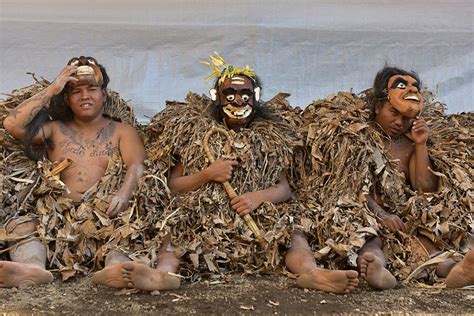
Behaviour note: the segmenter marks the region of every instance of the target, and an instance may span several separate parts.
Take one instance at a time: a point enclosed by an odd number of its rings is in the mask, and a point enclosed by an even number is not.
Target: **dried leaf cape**
[[[118,191],[125,175],[125,169],[119,154],[114,154],[103,177],[83,195],[83,203],[78,204],[63,196],[67,189],[60,180],[60,172],[69,165],[70,161],[57,162],[53,163],[45,159],[35,162],[26,157],[22,149],[22,144],[11,137],[3,128],[0,134],[2,145],[0,168],[2,171],[0,177],[0,189],[2,193],[2,202],[0,212],[0,224],[11,223],[16,225],[35,218],[39,223],[37,232],[20,238],[10,235],[14,225],[6,225],[0,229],[0,240],[4,249],[0,251],[4,258],[8,250],[6,241],[24,242],[33,238],[38,238],[48,246],[48,269],[59,269],[64,280],[79,272],[86,273],[93,270],[102,268],[106,254],[112,250],[120,251],[135,259],[139,258],[146,262],[153,262],[154,252],[152,238],[146,238],[148,246],[144,246],[145,236],[149,233],[148,229],[152,214],[140,214],[133,201],[130,206],[119,218],[111,219],[105,214],[109,199]],[[115,91],[109,91],[107,101],[104,107],[104,113],[114,119],[137,126],[132,109]],[[25,100],[41,91],[49,85],[49,81],[41,80],[30,86],[12,92],[6,100],[1,101],[1,121],[8,115],[9,111]]]
[[[210,164],[203,150],[203,140],[207,132],[214,126],[227,129],[234,139],[230,144],[222,134],[215,134],[209,138],[209,146],[216,159],[222,157],[235,160],[239,163],[234,169],[230,183],[238,194],[270,188],[278,183],[280,174],[287,174],[291,170],[293,148],[302,142],[288,123],[281,120],[273,121],[255,117],[248,127],[236,133],[216,121],[207,113],[212,101],[206,97],[189,93],[185,102],[168,102],[165,109],[154,117],[146,131],[149,157],[152,165],[148,169],[149,175],[144,177],[149,181],[143,191],[141,198],[142,207],[153,207],[154,201],[160,201],[162,209],[155,225],[165,234],[171,235],[176,254],[183,259],[181,273],[190,277],[209,274],[223,274],[241,271],[249,273],[276,271],[281,267],[282,255],[279,249],[287,247],[293,227],[296,223],[298,208],[293,200],[275,205],[267,201],[251,214],[257,225],[263,232],[267,245],[262,248],[242,219],[231,207],[229,198],[221,183],[210,182],[195,191],[174,196],[169,195],[169,202],[163,194],[161,184],[166,182],[168,172],[176,163],[181,162],[184,168],[184,175],[196,174]],[[275,109],[274,113],[282,117],[289,107],[284,94],[275,97],[264,106]]]
[[[310,104],[303,113],[306,129],[306,149],[303,167],[298,168],[298,188],[307,188],[298,192],[299,199],[305,202],[307,207],[317,211],[314,221],[316,227],[311,241],[317,260],[330,268],[356,266],[357,252],[370,237],[378,235],[385,239],[384,251],[388,261],[388,267],[399,279],[407,281],[426,275],[423,270],[430,272],[427,276],[434,280],[434,274],[431,270],[416,267],[429,267],[457,252],[467,252],[473,227],[473,209],[472,205],[474,168],[472,154],[474,135],[473,113],[454,115],[445,114],[444,105],[438,102],[428,91],[424,91],[426,106],[423,115],[431,129],[431,135],[428,147],[430,157],[440,181],[438,193],[416,193],[409,187],[384,148],[383,141],[389,137],[372,121],[369,105],[372,91],[368,90],[358,96],[348,92],[341,92]],[[399,216],[405,223],[409,233],[391,233],[381,223],[380,219],[367,209],[364,196],[376,191],[382,199],[386,210]],[[429,260],[427,253],[416,238],[416,234],[424,235],[434,242],[442,252],[437,260]]]

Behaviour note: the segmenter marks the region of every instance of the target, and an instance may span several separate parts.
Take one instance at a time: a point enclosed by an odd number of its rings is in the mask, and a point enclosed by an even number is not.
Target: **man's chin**
[[[389,129],[387,133],[390,137],[394,138],[398,138],[404,134],[404,132],[399,130]]]

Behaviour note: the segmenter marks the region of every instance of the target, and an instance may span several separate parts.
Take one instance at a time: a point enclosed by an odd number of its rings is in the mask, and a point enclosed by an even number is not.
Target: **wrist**
[[[59,94],[62,90],[59,90],[59,92],[57,86],[56,88],[54,81],[53,83],[43,90],[46,97],[52,97]]]
[[[274,202],[269,199],[271,198],[267,198],[264,191],[256,191],[254,192],[256,199],[256,201],[259,207],[262,203],[263,203],[267,201],[272,202]]]
[[[420,143],[415,143],[415,149],[418,150],[423,150],[427,149],[426,141],[424,141]]]
[[[200,178],[204,180],[202,181],[205,183],[211,182],[213,180],[211,176],[210,169],[209,171],[209,166],[205,168],[200,172]]]

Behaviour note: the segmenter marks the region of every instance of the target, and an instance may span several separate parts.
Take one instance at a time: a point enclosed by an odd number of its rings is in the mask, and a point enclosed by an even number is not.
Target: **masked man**
[[[384,144],[389,156],[393,160],[398,161],[397,168],[411,188],[419,192],[435,192],[438,188],[439,180],[435,172],[428,153],[427,142],[431,131],[422,116],[424,99],[420,93],[420,81],[417,75],[394,67],[386,67],[377,74],[374,83],[374,103],[375,121],[388,136]],[[395,277],[385,268],[386,262],[382,249],[383,242],[381,238],[377,237],[368,241],[359,252],[359,265],[362,276],[375,288],[386,289],[394,287],[397,283]],[[437,266],[436,274],[440,277],[447,277],[446,285],[455,287],[473,284],[474,280],[473,266],[474,262],[474,253],[472,249],[462,262],[458,264],[452,259],[448,259]],[[383,206],[383,199],[376,193],[366,195],[368,208],[381,219],[386,227],[393,233],[400,231],[406,233],[408,232],[403,219]],[[431,256],[440,251],[430,239],[422,235],[417,235],[418,239]]]
[[[106,89],[109,79],[104,67],[93,58],[81,56],[70,60],[51,85],[13,109],[4,121],[4,128],[18,140],[24,140],[28,156],[39,159],[35,146],[44,145],[46,158],[52,162],[67,161],[66,168],[60,174],[60,183],[64,184],[64,194],[39,198],[37,216],[30,214],[11,220],[5,227],[10,237],[40,236],[19,241],[10,251],[11,261],[0,261],[0,287],[11,287],[41,284],[51,282],[53,278],[51,273],[45,269],[47,259],[57,266],[65,279],[79,272],[84,272],[100,268],[105,255],[106,275],[100,275],[93,280],[102,284],[111,270],[119,270],[128,277],[107,285],[115,287],[141,287],[133,283],[136,269],[142,270],[142,264],[132,262],[122,250],[117,240],[113,240],[123,223],[121,216],[127,209],[143,170],[144,148],[136,130],[130,125],[113,121],[102,114],[107,94]],[[127,170],[124,178],[118,179],[123,162]],[[48,252],[45,243],[50,243]],[[147,278],[154,279],[149,272]]]
[[[357,285],[357,272],[333,271],[318,269],[303,234],[293,230],[300,225],[303,208],[291,196],[288,174],[292,164],[294,148],[300,145],[302,139],[296,134],[297,126],[289,123],[290,106],[280,94],[265,104],[261,103],[261,83],[254,71],[247,66],[241,68],[226,64],[217,53],[207,65],[213,69],[213,74],[208,78],[217,77],[214,86],[210,91],[211,100],[190,93],[186,103],[169,103],[164,111],[155,116],[150,125],[150,134],[160,133],[151,150],[150,155],[157,165],[169,167],[168,185],[174,197],[157,224],[174,237],[175,253],[181,258],[183,265],[182,271],[190,271],[191,278],[212,273],[222,276],[243,270],[247,273],[278,273],[283,267],[283,252],[290,247],[285,260],[291,271],[302,275],[298,282],[299,286],[316,288],[328,291],[346,293]],[[160,199],[160,195],[147,192],[147,200]],[[230,192],[229,187],[235,188],[236,193]]]

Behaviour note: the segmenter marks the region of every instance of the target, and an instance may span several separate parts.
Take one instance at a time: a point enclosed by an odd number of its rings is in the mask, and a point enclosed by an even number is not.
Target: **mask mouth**
[[[420,101],[420,99],[415,95],[410,95],[405,97],[402,99],[406,100],[419,103]]]
[[[77,67],[76,76],[91,75],[95,75],[94,69],[91,66],[85,65]]]
[[[236,119],[244,119],[250,116],[253,110],[251,106],[247,105],[243,107],[236,107],[229,104],[224,107],[223,106],[223,111],[229,118]]]

